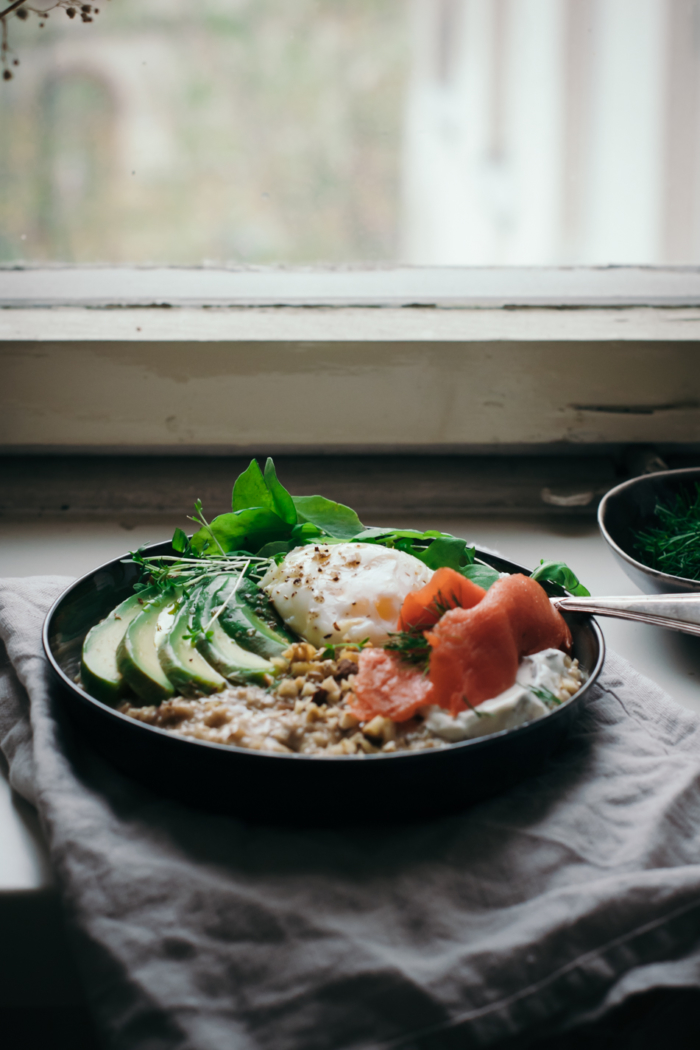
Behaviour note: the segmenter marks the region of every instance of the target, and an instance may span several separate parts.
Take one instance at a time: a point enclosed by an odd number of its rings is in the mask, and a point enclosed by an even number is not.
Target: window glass
[[[380,262],[446,265],[660,263],[700,262],[700,0],[147,0],[104,0],[92,24],[53,10],[42,29],[35,13],[22,20],[8,16],[13,78],[0,84],[0,261],[295,264]]]

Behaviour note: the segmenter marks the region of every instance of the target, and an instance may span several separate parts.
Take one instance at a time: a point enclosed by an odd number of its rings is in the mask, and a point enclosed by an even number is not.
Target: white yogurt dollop
[[[419,560],[404,552],[368,543],[340,543],[335,545],[322,544],[297,548],[288,554],[281,564],[270,569],[261,582],[262,589],[267,593],[284,622],[296,633],[318,647],[328,643],[357,642],[369,637],[373,645],[381,645],[397,627],[400,610],[406,595],[430,582],[433,572]]]
[[[456,742],[510,729],[542,717],[548,713],[548,708],[533,690],[545,689],[556,695],[564,678],[569,674],[564,652],[554,649],[548,649],[523,658],[519,666],[515,684],[496,697],[485,701],[473,709],[460,712],[455,716],[439,706],[432,706],[425,709],[426,723],[431,732],[449,742]]]

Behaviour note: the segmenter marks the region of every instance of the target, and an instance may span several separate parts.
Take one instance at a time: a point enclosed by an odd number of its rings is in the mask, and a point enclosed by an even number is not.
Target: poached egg
[[[359,642],[367,637],[375,645],[381,645],[397,627],[400,611],[405,598],[410,592],[427,585],[434,572],[412,555],[375,544],[349,543],[306,545],[290,552],[280,564],[271,568],[260,583],[287,626],[317,647],[344,642]]]

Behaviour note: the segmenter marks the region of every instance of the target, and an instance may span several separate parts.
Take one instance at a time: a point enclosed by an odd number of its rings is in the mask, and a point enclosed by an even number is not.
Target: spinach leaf
[[[273,460],[267,458],[264,475],[254,458],[248,467],[235,481],[232,494],[232,510],[236,512],[257,507],[264,508],[273,512],[283,521],[294,526],[297,522],[296,510],[291,496],[278,480]]]
[[[311,496],[293,497],[299,523],[310,523],[316,526],[328,535],[338,539],[352,539],[364,531],[364,527],[360,521],[355,511],[343,505],[318,495]]]
[[[290,541],[279,541],[272,541],[267,543],[256,552],[259,557],[273,557],[280,554],[285,555],[297,545]]]
[[[486,590],[500,578],[500,573],[490,566],[476,563],[459,570],[461,574],[479,586]]]
[[[539,582],[546,581],[558,584],[575,596],[590,596],[590,592],[583,586],[570,568],[564,562],[545,562],[541,560],[540,566],[531,574],[531,578]]]
[[[266,483],[257,461],[253,459],[248,467],[235,481],[232,494],[232,510],[236,512],[256,507],[261,507],[276,512],[273,496]]]
[[[321,541],[324,543],[327,537],[323,530],[310,522],[304,522],[294,526],[292,530],[291,538],[295,545],[300,545],[309,544]]]
[[[449,535],[436,530],[429,530],[424,532],[408,529],[404,530],[400,530],[389,528],[367,528],[355,536],[354,539],[359,542],[370,542],[381,543],[386,546],[393,546],[395,540],[404,538],[421,539],[431,539]]]
[[[414,547],[412,553],[431,569],[437,569],[443,567],[448,567],[460,572],[466,567],[472,565],[474,557],[474,549],[468,546],[465,541],[456,537],[442,536],[434,539],[426,549],[420,552]]]
[[[174,550],[179,553],[182,553],[186,551],[188,544],[188,538],[185,532],[180,528],[176,528],[173,535],[171,543]]]
[[[424,531],[368,528],[354,538],[358,541],[372,543],[398,549],[415,557],[434,570],[443,567],[450,567],[460,572],[474,563],[474,548],[469,546],[465,540],[434,530]]]
[[[267,543],[289,539],[291,527],[272,511],[262,507],[253,507],[230,513],[219,515],[208,525],[204,526],[192,537],[191,548],[195,553],[213,555],[241,550],[254,554]]]
[[[269,456],[265,464],[264,483],[272,499],[274,512],[285,522],[293,526],[297,524],[297,512],[294,501],[290,494],[278,480],[273,460]]]

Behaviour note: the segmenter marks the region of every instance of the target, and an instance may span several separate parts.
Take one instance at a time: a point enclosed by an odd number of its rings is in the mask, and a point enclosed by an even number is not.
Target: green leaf
[[[211,522],[210,526],[203,527],[192,537],[191,548],[196,553],[211,555],[216,555],[220,553],[217,542],[225,553],[239,550],[254,554],[268,543],[289,539],[291,527],[280,519],[273,511],[258,506],[239,511],[220,515]]]
[[[437,530],[427,530],[423,532],[409,529],[404,530],[368,528],[354,538],[358,541],[378,544],[400,550],[413,556],[434,570],[443,567],[449,567],[461,572],[474,562],[475,551],[465,540]]]
[[[435,569],[446,567],[459,571],[473,563],[474,555],[474,548],[468,546],[467,541],[454,537],[440,537],[433,540],[427,548],[419,553],[415,547],[411,552],[430,568]]]
[[[285,523],[294,526],[297,522],[297,513],[291,496],[277,478],[273,460],[269,457],[266,463],[264,476],[255,458],[249,466],[235,481],[232,494],[232,505],[233,513],[258,507],[273,512]]]
[[[340,539],[352,539],[365,530],[354,510],[318,495],[311,496],[293,497],[293,501],[297,512],[299,523],[310,522],[332,537]]]
[[[531,578],[539,582],[548,581],[560,585],[572,595],[581,597],[590,596],[590,592],[583,586],[570,568],[564,562],[547,562],[541,561],[540,566],[531,574]]]
[[[254,458],[248,467],[235,481],[232,494],[232,510],[235,512],[257,507],[262,507],[275,512],[274,500],[256,460]]]
[[[304,544],[325,541],[327,537],[323,530],[310,522],[304,522],[294,526],[292,530],[291,539],[294,544],[299,546]]]
[[[291,525],[297,525],[297,513],[294,501],[289,493],[279,481],[277,477],[275,467],[272,458],[268,458],[265,465],[264,482],[273,502],[273,509],[282,520]]]
[[[174,550],[179,553],[183,553],[187,548],[189,542],[186,533],[180,528],[176,528],[171,542]]]
[[[462,575],[487,591],[500,577],[500,573],[490,566],[476,563],[459,569]]]
[[[449,535],[436,530],[430,530],[423,532],[409,529],[401,530],[386,528],[367,528],[353,538],[359,542],[368,542],[379,543],[383,545],[392,546],[395,540],[405,538],[427,540],[442,537],[454,538]]]
[[[275,540],[267,543],[256,552],[259,557],[273,557],[280,554],[287,554],[295,545],[290,541]]]
[[[321,655],[323,659],[336,659],[338,651],[346,649],[361,652],[370,642],[369,637],[357,642],[328,643],[323,650]]]

